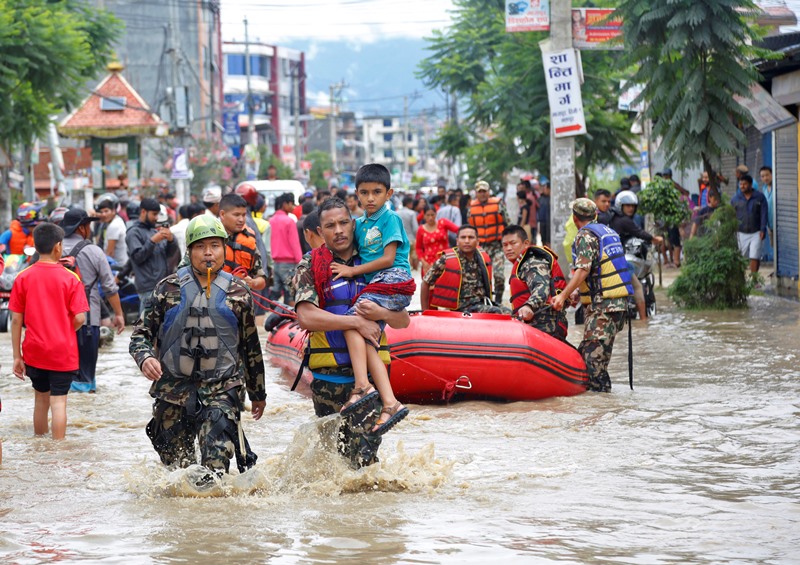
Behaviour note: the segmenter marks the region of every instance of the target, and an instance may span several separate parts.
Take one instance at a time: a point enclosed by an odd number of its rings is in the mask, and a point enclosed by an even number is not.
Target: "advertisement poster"
[[[543,53],[543,60],[551,117],[551,122],[556,138],[580,135],[586,133],[586,127],[582,101],[580,82],[575,50],[569,49],[557,52]]]
[[[550,0],[506,0],[506,32],[548,31],[550,28],[549,22],[550,12]]]
[[[186,148],[176,147],[173,150],[173,165],[171,175],[171,179],[180,180],[190,179],[188,162]]]
[[[620,50],[624,47],[621,40],[622,32],[622,19],[613,17],[614,9],[576,8],[572,8],[572,25],[573,47],[577,49],[612,50]]]

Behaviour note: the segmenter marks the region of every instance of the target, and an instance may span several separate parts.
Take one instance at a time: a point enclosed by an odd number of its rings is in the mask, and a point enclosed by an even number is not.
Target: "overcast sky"
[[[449,21],[447,10],[453,7],[452,0],[222,0],[223,37],[227,40],[244,40],[243,18],[248,17],[248,38],[271,44],[280,44],[295,40],[344,40],[356,43],[370,42],[389,37],[411,37],[420,38],[431,35],[432,30],[445,27]]]

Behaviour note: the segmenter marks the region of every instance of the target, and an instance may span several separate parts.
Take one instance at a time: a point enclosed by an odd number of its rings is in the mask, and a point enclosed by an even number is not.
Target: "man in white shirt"
[[[122,266],[126,264],[128,260],[126,237],[127,230],[125,222],[117,213],[119,201],[115,194],[107,193],[98,198],[95,204],[95,210],[102,223],[100,227],[98,238],[98,244],[104,251],[107,256],[115,260],[118,265]]]
[[[176,224],[170,227],[170,230],[173,234],[174,238],[180,249],[181,258],[186,254],[186,242],[185,237],[186,233],[186,229],[191,219],[206,212],[205,207],[198,204],[187,204],[179,207],[178,213],[181,219]]]

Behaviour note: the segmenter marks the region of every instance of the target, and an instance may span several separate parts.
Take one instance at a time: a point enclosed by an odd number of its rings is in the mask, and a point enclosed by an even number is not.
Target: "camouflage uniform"
[[[195,436],[199,440],[202,465],[217,472],[228,471],[229,462],[235,451],[240,471],[254,464],[256,457],[245,442],[246,457],[238,448],[237,424],[242,409],[239,391],[244,385],[252,402],[266,399],[263,356],[254,319],[252,298],[247,286],[234,276],[226,297],[227,304],[238,320],[239,340],[238,358],[240,370],[233,378],[223,381],[210,382],[192,379],[189,375],[170,375],[165,371],[159,380],[152,383],[149,393],[154,399],[153,418],[148,425],[148,433],[164,464],[184,467],[196,462],[194,442]],[[173,274],[156,284],[151,302],[133,329],[129,351],[139,367],[150,357],[160,358],[167,353],[160,351],[160,330],[167,312],[181,303],[181,291],[177,274]]]
[[[498,240],[490,242],[479,241],[481,247],[490,257],[492,262],[493,276],[493,288],[496,295],[502,296],[505,284],[505,258],[502,247],[502,241],[498,236]],[[498,211],[503,220],[503,226],[509,225],[508,214],[504,200],[501,198],[498,203]],[[470,213],[468,212],[467,222],[470,223]],[[502,226],[498,231],[502,235]]]
[[[580,230],[575,240],[575,251],[573,259],[573,267],[588,270],[587,284],[591,290],[591,304],[586,307],[584,338],[578,348],[583,356],[587,366],[589,379],[589,391],[608,392],[611,388],[611,381],[607,369],[611,356],[616,334],[624,328],[628,302],[627,298],[604,299],[602,295],[598,267],[600,256],[600,246],[598,238],[588,230]]]
[[[504,272],[505,266],[505,256],[502,247],[502,241],[498,241],[481,243],[481,248],[488,254],[491,259],[493,272],[493,286],[496,299],[502,298],[505,282]]]
[[[378,417],[382,405],[379,397],[375,397],[371,409],[359,410],[353,416],[342,419],[337,436],[337,449],[343,456],[348,457],[355,468],[378,462],[376,454],[381,442],[381,437],[369,433]],[[343,405],[349,398],[355,382],[336,383],[314,378],[310,386],[316,416],[321,417],[339,413]],[[293,282],[295,286],[295,303],[308,302],[319,308],[320,303],[311,267],[311,254],[306,254],[298,265]],[[314,368],[313,372],[317,374],[353,377],[352,367],[348,366]],[[334,255],[334,261],[353,267],[353,260],[345,262]],[[360,421],[356,418],[358,414],[365,414]],[[353,259],[358,255],[354,252]]]
[[[510,309],[491,303],[491,296],[487,296],[482,279],[482,272],[477,255],[481,248],[474,252],[473,256],[470,260],[458,249],[454,248],[461,262],[462,271],[459,306],[458,311],[473,313],[487,313],[510,314]],[[432,288],[445,271],[446,258],[443,252],[426,273],[424,279]]]
[[[517,276],[527,285],[530,295],[525,304],[533,310],[534,316],[528,324],[537,329],[559,339],[565,341],[568,325],[565,310],[557,311],[549,307],[547,302],[551,295],[551,268],[547,260],[529,254],[517,269]]]

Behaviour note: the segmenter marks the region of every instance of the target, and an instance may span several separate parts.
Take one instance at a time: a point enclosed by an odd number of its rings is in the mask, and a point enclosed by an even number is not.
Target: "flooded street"
[[[0,559],[4,563],[84,562],[89,563],[333,563],[337,562],[388,563],[586,562],[665,563],[699,562],[800,563],[800,371],[799,367],[800,304],[770,297],[753,297],[746,311],[695,314],[664,308],[648,325],[634,325],[635,392],[627,387],[627,331],[619,336],[611,367],[613,393],[513,404],[470,402],[439,406],[413,406],[410,417],[385,437],[379,465],[353,472],[334,454],[322,451],[310,398],[289,391],[290,378],[269,367],[267,409],[261,422],[246,416],[246,431],[260,461],[253,471],[228,477],[221,489],[201,498],[189,487],[191,472],[164,470],[143,431],[152,406],[146,382],[127,353],[130,328],[100,353],[97,395],[69,394],[67,440],[60,443],[32,436],[33,390],[11,376],[10,336],[0,333],[3,463],[0,469]],[[569,340],[577,345],[581,333],[571,327]]]

